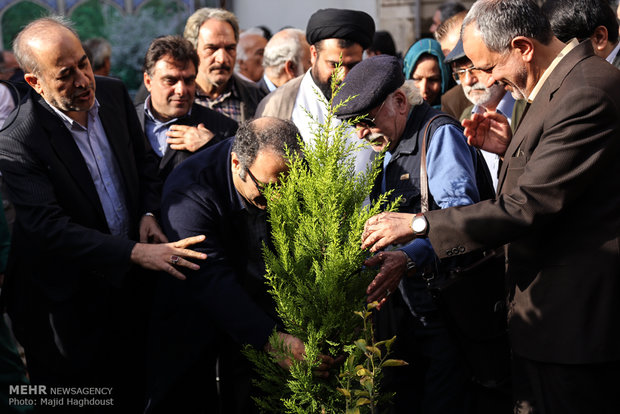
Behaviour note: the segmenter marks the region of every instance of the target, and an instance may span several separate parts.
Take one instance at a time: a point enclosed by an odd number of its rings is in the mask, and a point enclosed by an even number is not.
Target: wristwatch
[[[411,224],[411,228],[413,232],[416,237],[426,237],[428,232],[428,222],[423,213],[417,213],[412,220]]]

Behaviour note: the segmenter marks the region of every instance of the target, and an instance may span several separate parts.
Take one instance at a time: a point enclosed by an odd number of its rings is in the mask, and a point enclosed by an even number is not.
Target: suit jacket
[[[192,106],[190,114],[179,119],[177,123],[181,125],[196,126],[201,123],[215,135],[212,140],[207,143],[197,151],[200,151],[235,134],[238,127],[238,123],[232,119],[218,112],[194,103]],[[169,144],[163,157],[161,157],[159,164],[159,177],[164,181],[173,169],[183,161],[192,155],[192,152],[185,150],[172,150]],[[144,101],[135,105],[136,111],[142,128],[144,131],[145,119]],[[149,141],[147,140],[147,146]]]
[[[137,238],[139,220],[145,212],[159,210],[161,182],[156,177],[157,166],[154,154],[145,148],[145,140],[128,94],[120,81],[96,77],[96,96],[100,105],[99,114],[111,148],[118,164],[128,210],[131,234],[129,239],[111,236],[96,189],[86,164],[72,136],[62,121],[41,96],[32,90],[22,103],[15,122],[0,134],[0,169],[17,212],[3,298],[14,323],[15,332],[27,351],[50,364],[58,357],[59,364],[67,364],[76,369],[88,370],[106,345],[111,332],[110,315],[121,307],[119,298],[125,294],[127,286],[134,282],[128,275],[131,269],[130,254]]]
[[[507,277],[509,292],[509,325],[513,349],[517,354],[533,360],[560,363],[590,363],[620,360],[620,193],[620,123],[620,71],[593,54],[591,43],[587,40],[567,54],[551,74],[523,118],[506,152],[499,178],[498,198],[471,206],[428,212],[430,241],[439,257],[452,256],[478,249],[506,245]]]
[[[265,96],[269,94],[270,92],[269,87],[268,87],[264,77],[264,75],[256,84]]]
[[[441,111],[446,113],[452,116],[456,119],[458,119],[465,109],[467,107],[471,105],[471,103],[467,98],[464,93],[463,89],[461,85],[456,85],[447,91],[446,91],[441,98]]]
[[[232,182],[230,154],[233,139],[230,138],[192,156],[172,172],[165,184],[162,202],[162,223],[167,236],[174,239],[203,234],[207,239],[195,249],[208,254],[207,260],[200,263],[200,270],[187,272],[187,280],[183,281],[168,277],[161,277],[156,293],[149,353],[149,397],[152,407],[170,389],[171,385],[200,361],[208,357],[215,358],[217,345],[225,338],[232,338],[237,344],[250,344],[259,348],[263,347],[277,323],[272,298],[267,294],[264,279],[248,275],[247,269],[252,231],[246,220],[247,211]]]
[[[262,99],[256,111],[256,117],[267,116],[271,116],[283,119],[290,120],[292,115],[296,100],[304,74],[286,83]]]

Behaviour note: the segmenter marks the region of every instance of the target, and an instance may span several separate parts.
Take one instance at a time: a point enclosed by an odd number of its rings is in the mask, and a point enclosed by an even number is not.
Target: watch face
[[[421,233],[425,231],[426,230],[427,224],[426,219],[423,217],[418,217],[413,221],[412,226],[413,231],[417,233]]]

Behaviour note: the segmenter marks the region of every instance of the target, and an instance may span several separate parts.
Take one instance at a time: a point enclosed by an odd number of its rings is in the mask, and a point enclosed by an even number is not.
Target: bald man
[[[15,55],[32,90],[21,103],[18,117],[0,136],[0,167],[17,212],[6,282],[2,292],[17,337],[24,348],[32,384],[50,386],[108,387],[107,400],[97,397],[98,405],[113,405],[117,412],[141,412],[143,407],[143,362],[146,313],[150,302],[148,292],[153,275],[142,268],[163,271],[182,279],[181,267],[197,269],[198,265],[189,262],[183,257],[201,259],[207,256],[183,248],[203,237],[168,244],[155,218],[159,209],[160,192],[155,155],[148,149],[133,106],[121,82],[106,78],[95,78],[88,59],[75,32],[63,19],[54,17],[35,20],[20,32],[14,42]]]

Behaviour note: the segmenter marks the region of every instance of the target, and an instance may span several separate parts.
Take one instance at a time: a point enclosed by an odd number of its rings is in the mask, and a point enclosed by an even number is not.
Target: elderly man
[[[237,45],[237,54],[235,70],[237,74],[246,81],[256,83],[261,80],[264,72],[263,63],[263,55],[268,40],[263,35],[263,31],[258,28],[252,28],[242,32],[239,36],[239,41]]]
[[[358,138],[367,140],[376,152],[386,150],[383,171],[377,178],[370,198],[376,198],[382,193],[392,190],[389,200],[403,197],[399,208],[401,212],[416,213],[426,208],[436,209],[476,203],[483,197],[488,198],[493,192],[488,181],[482,182],[480,192],[476,180],[476,167],[480,161],[476,150],[468,146],[460,125],[452,118],[432,108],[421,97],[412,81],[405,82],[399,59],[386,55],[381,55],[364,60],[351,70],[341,90],[340,100],[357,95],[350,103],[338,109],[337,114],[340,119],[354,119]],[[421,412],[454,413],[470,412],[466,409],[469,396],[469,374],[464,360],[433,300],[424,277],[401,278],[407,269],[416,268],[428,278],[441,279],[446,277],[446,272],[434,270],[446,265],[437,261],[427,240],[417,240],[398,251],[381,253],[386,263],[402,271],[388,284],[383,284],[379,290],[374,282],[369,289],[369,301],[383,298],[386,292],[399,292],[395,308],[402,308],[403,319],[395,321],[398,327],[394,333],[399,338],[398,357],[408,361],[411,368],[396,370],[388,376],[390,385],[396,390],[395,409],[398,413],[410,412],[411,407],[422,407]],[[421,183],[420,172],[422,164],[428,173],[427,184]],[[421,196],[427,187],[431,191],[426,200]]]
[[[265,185],[277,182],[281,174],[287,171],[285,150],[298,151],[297,129],[292,122],[271,118],[260,118],[240,126],[235,139],[224,140],[189,159],[171,173],[164,190],[162,213],[165,232],[171,237],[183,237],[198,234],[206,234],[206,241],[198,246],[198,250],[208,254],[208,260],[184,283],[172,283],[162,278],[158,289],[151,341],[150,379],[148,412],[158,413],[185,412],[214,412],[219,398],[226,413],[253,413],[258,410],[250,400],[250,369],[240,351],[242,345],[249,344],[255,347],[269,349],[268,338],[278,324],[271,297],[267,294],[264,279],[265,267],[262,254],[263,243],[270,245],[271,241],[265,208],[267,201],[261,192]],[[300,358],[304,348],[301,340],[280,332],[281,339],[291,346],[294,353]],[[220,396],[215,395],[215,359],[220,356]]]
[[[239,26],[236,16],[227,10],[211,8],[201,8],[188,17],[183,36],[192,43],[197,51],[200,61],[196,81],[197,87],[195,100],[198,104],[208,107],[222,113],[238,122],[248,120],[254,116],[257,105],[264,95],[255,84],[243,80],[233,73],[235,65],[239,35]]]
[[[164,271],[183,279],[180,268],[199,269],[183,257],[205,259],[206,255],[182,248],[203,239],[199,237],[174,243],[154,244],[145,243],[167,241],[154,217],[159,207],[159,186],[153,154],[145,149],[145,141],[132,105],[122,83],[112,79],[94,77],[87,57],[75,32],[61,18],[41,18],[27,25],[14,40],[15,54],[32,89],[21,103],[18,117],[2,134],[0,141],[0,167],[17,213],[6,283],[2,292],[17,338],[24,347],[32,383],[54,386],[112,386],[114,407],[127,412],[139,410],[142,403],[142,362],[146,307],[149,302],[149,281],[136,265],[149,269]],[[134,375],[127,375],[128,366]]]
[[[428,212],[424,215],[390,214],[371,218],[367,225],[362,245],[375,251],[390,244],[428,236],[438,257],[456,257],[472,251],[505,245],[506,252],[510,334],[513,354],[520,359],[534,393],[534,405],[543,413],[617,412],[617,391],[620,387],[620,283],[618,276],[620,269],[620,183],[611,177],[620,177],[620,125],[617,118],[620,105],[620,72],[594,54],[591,42],[565,44],[553,36],[549,23],[535,2],[527,0],[478,0],[464,21],[463,38],[464,51],[477,69],[490,73],[487,86],[499,81],[527,99],[530,105],[514,135],[504,117],[494,113],[476,114],[464,122],[469,143],[503,155],[497,198],[469,206]]]
[[[84,49],[88,56],[95,75],[104,76],[109,76],[111,69],[111,45],[106,39],[99,37],[88,39],[83,43]]]
[[[373,19],[366,13],[360,11],[339,9],[321,9],[314,13],[309,19],[306,31],[306,37],[310,46],[312,67],[306,74],[287,83],[263,99],[257,110],[258,116],[274,116],[279,118],[292,120],[299,129],[302,137],[306,143],[312,143],[316,124],[325,122],[328,110],[324,102],[316,97],[320,92],[328,102],[331,98],[331,77],[338,64],[342,61],[341,74],[343,79],[355,65],[362,61],[364,49],[371,44],[375,28]],[[356,153],[356,169],[360,171],[365,170],[372,157],[372,150],[364,149]]]
[[[258,83],[259,87],[267,94],[273,91],[287,82],[304,74],[311,67],[310,47],[306,39],[305,33],[300,29],[287,28],[278,32],[270,39],[265,48],[263,59],[263,64],[265,71],[262,78]]]
[[[446,58],[446,63],[451,64],[454,78],[459,81],[466,97],[473,104],[465,108],[459,119],[463,120],[470,117],[472,113],[496,112],[505,116],[513,129],[515,129],[526,104],[526,100],[519,100],[517,105],[511,93],[506,91],[503,85],[497,82],[487,87],[486,85],[489,75],[475,68],[470,60],[465,54],[461,40],[460,39],[454,49]],[[500,156],[490,152],[481,150],[493,181],[493,188],[497,189],[500,160]]]
[[[154,40],[147,51],[144,63],[144,85],[150,94],[144,103],[136,105],[136,112],[150,144],[155,153],[160,157],[159,166],[159,176],[164,180],[175,167],[194,153],[233,135],[239,125],[233,120],[215,111],[194,103],[195,83],[198,64],[198,56],[190,41],[178,36],[164,36]]]

